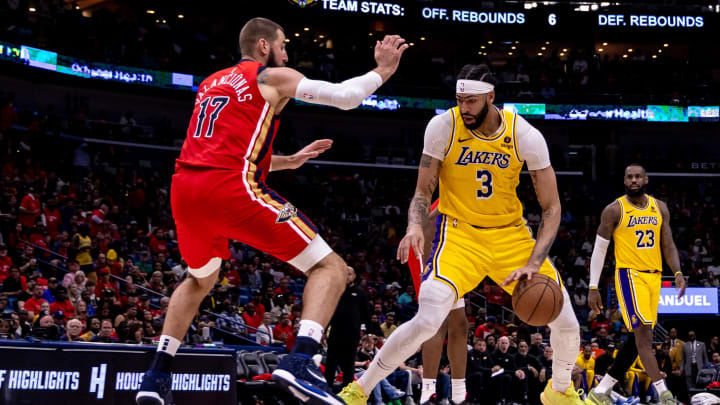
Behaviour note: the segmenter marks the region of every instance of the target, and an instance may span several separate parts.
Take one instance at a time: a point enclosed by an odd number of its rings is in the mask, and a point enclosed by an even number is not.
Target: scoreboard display
[[[424,3],[406,2],[382,2],[359,0],[320,0],[307,4],[303,9],[333,13],[339,13],[403,19],[419,22],[437,22],[449,24],[472,24],[495,27],[500,26],[561,28],[581,26],[585,28],[612,30],[640,30],[669,31],[677,30],[696,31],[714,28],[718,19],[717,13],[649,13],[593,10],[581,11],[565,7],[506,8],[495,7],[491,9],[468,7],[446,7],[428,6]]]

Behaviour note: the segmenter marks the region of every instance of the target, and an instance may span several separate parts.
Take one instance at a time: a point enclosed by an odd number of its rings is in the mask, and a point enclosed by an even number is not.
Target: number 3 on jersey
[[[481,182],[481,188],[476,190],[477,192],[477,199],[487,199],[491,197],[493,193],[492,177],[492,173],[488,170],[478,170],[476,173],[476,180]]]
[[[206,138],[212,137],[215,121],[222,110],[228,103],[230,97],[226,96],[218,96],[210,98],[206,98],[200,103],[201,109],[198,115],[196,131],[193,136],[197,138],[201,137],[201,133],[205,119],[207,116],[207,110],[209,106],[214,108],[210,115],[210,119],[206,130],[204,136]]]

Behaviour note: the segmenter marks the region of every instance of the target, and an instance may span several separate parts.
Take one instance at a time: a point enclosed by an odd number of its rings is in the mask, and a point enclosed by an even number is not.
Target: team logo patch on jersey
[[[511,137],[507,136],[503,139],[504,144],[505,143],[510,143],[511,141]]]
[[[632,324],[634,324],[638,323],[638,320],[636,316],[634,315],[632,315]]]
[[[282,223],[286,222],[292,218],[297,216],[297,208],[292,205],[292,204],[288,202],[284,206],[279,213],[276,219],[275,223]]]
[[[301,8],[305,8],[306,6],[310,6],[314,5],[318,3],[318,0],[289,0],[290,2],[291,3],[297,5]]]

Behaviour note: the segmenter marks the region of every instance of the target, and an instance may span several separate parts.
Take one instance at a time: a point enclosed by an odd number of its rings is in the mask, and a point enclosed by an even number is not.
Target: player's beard
[[[281,67],[285,65],[281,62],[280,64],[276,62],[277,58],[276,59],[276,54],[272,48],[271,48],[268,56],[268,60],[266,66],[271,68],[276,67]]]
[[[644,193],[645,195],[646,185],[642,185],[637,189],[634,190],[627,186],[625,186],[627,196],[634,197],[642,196]]]
[[[468,114],[474,118],[474,122],[471,124],[464,122],[465,126],[470,130],[474,130],[480,127],[484,121],[488,113],[489,109],[489,102],[486,101],[485,105],[481,111],[476,115]]]

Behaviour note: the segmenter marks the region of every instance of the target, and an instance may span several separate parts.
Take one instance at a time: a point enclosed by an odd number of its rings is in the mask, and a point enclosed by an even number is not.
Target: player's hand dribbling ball
[[[524,322],[533,326],[544,326],[555,320],[562,310],[564,300],[562,291],[557,281],[541,274],[534,274],[530,280],[524,278],[518,281],[512,294],[512,303],[513,309],[517,316]]]

